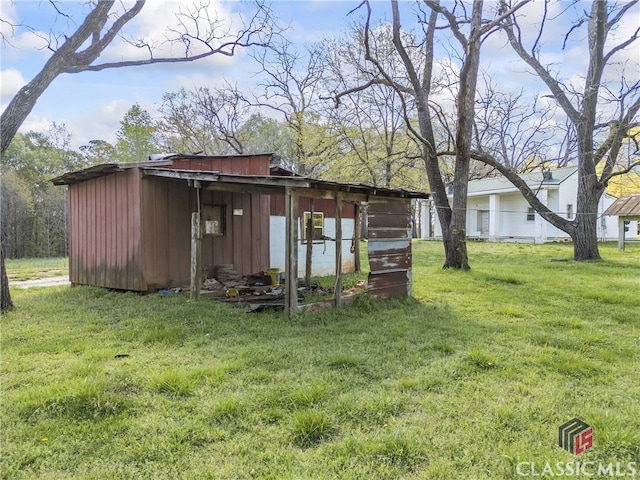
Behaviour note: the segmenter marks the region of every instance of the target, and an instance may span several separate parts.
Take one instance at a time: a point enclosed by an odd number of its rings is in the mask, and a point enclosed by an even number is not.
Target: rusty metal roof
[[[608,207],[604,214],[608,216],[633,217],[640,217],[640,195],[635,195],[631,196],[627,196],[616,199],[614,203]]]
[[[145,175],[187,180],[192,181],[196,180],[215,183],[219,185],[235,185],[239,188],[251,187],[255,190],[261,189],[260,193],[269,194],[284,194],[285,187],[290,187],[329,192],[339,192],[349,195],[375,196],[391,198],[429,198],[429,194],[401,189],[376,187],[360,183],[343,183],[325,180],[319,180],[301,176],[281,176],[282,172],[274,171],[280,175],[242,175],[225,173],[217,171],[187,170],[180,169],[173,166],[173,160],[177,158],[204,158],[200,156],[173,155],[161,160],[135,163],[113,163],[98,165],[78,171],[66,173],[51,180],[54,185],[70,185],[134,168],[141,168]]]
[[[69,185],[96,178],[127,170],[134,168],[147,166],[151,165],[156,166],[169,166],[173,163],[169,160],[155,160],[157,161],[141,162],[119,163],[109,163],[97,165],[77,171],[69,172],[51,179],[51,182],[55,185]]]
[[[359,183],[345,183],[323,180],[318,180],[300,176],[247,175],[228,174],[219,172],[188,171],[169,168],[160,168],[155,164],[151,166],[141,167],[145,175],[187,180],[198,180],[219,185],[235,185],[245,191],[251,188],[264,194],[274,194],[284,195],[286,187],[299,188],[309,190],[340,192],[349,195],[356,195],[398,198],[430,198],[428,193],[410,191],[402,189],[396,189],[376,187]]]

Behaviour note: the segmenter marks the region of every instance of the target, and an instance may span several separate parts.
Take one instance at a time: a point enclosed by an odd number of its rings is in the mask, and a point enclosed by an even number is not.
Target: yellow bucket
[[[280,269],[276,268],[269,268],[268,270],[267,268],[267,273],[271,278],[271,284],[274,285],[279,285],[279,279]]]

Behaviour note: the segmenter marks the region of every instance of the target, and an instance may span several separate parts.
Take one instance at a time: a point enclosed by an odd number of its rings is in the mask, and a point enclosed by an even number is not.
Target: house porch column
[[[496,241],[500,239],[500,196],[497,194],[491,194],[489,197],[489,240]]]
[[[535,243],[538,244],[545,243],[547,240],[547,232],[548,222],[542,217],[537,213],[535,213]],[[543,204],[547,205],[548,201],[547,194],[548,194],[547,190],[540,190],[537,195],[538,198]]]

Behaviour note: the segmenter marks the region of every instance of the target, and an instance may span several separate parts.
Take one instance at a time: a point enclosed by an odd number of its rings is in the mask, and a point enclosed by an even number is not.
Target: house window
[[[324,236],[324,214],[321,212],[313,212],[313,240],[318,241],[322,240]],[[302,235],[303,241],[306,242],[307,240],[307,226],[310,220],[311,216],[311,212],[304,212],[303,216]]]
[[[220,205],[205,205],[202,210],[202,232],[204,235],[215,236],[223,236],[225,233],[225,207]]]
[[[535,211],[532,207],[528,207],[526,219],[528,221],[534,221],[535,219]]]
[[[566,209],[566,215],[567,219],[571,220],[574,216],[573,209],[573,205],[571,204],[567,204]]]

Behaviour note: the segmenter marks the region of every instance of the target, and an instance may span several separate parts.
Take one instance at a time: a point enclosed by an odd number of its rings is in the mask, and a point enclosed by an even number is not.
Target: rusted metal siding
[[[411,295],[412,273],[411,268],[412,262],[411,239],[411,214],[410,203],[407,199],[402,201],[370,201],[368,209],[368,254],[370,266],[370,273],[368,279],[368,290],[371,295],[382,298],[399,298]]]
[[[70,252],[70,281],[74,284],[92,285],[118,289],[137,290],[145,290],[142,280],[140,245],[140,173],[136,168],[74,184],[69,186]]]
[[[246,155],[242,156],[210,157],[196,157],[196,156],[174,159],[170,168],[178,170],[213,171],[224,173],[242,175],[269,175],[271,155]]]

